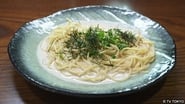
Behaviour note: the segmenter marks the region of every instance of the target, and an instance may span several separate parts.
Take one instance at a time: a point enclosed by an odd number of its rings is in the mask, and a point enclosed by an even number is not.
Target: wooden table
[[[148,104],[178,104],[185,104],[185,94],[185,0],[121,0],[1,0],[0,3],[0,104],[43,104],[47,103],[52,104],[56,103],[63,104],[68,104],[73,103],[77,104],[90,103],[94,104],[99,103],[104,104],[108,103],[119,104],[127,103],[128,104],[132,103],[137,104],[141,103]],[[176,44],[176,51],[177,59],[176,64],[172,71],[168,74],[166,78],[162,80],[158,83],[144,90],[128,96],[122,96],[110,98],[82,98],[74,97],[63,95],[56,94],[48,92],[36,87],[29,83],[19,74],[17,72],[11,63],[8,56],[7,50],[7,46],[11,38],[17,29],[23,24],[28,21],[46,16],[54,12],[65,9],[73,7],[91,5],[99,5],[101,4],[108,5],[112,5],[122,7],[126,6],[131,9],[136,11],[158,22],[166,28],[174,39]]]

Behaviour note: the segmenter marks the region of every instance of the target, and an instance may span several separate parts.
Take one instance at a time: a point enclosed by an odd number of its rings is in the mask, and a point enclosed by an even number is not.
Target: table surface
[[[119,104],[125,103],[130,104],[130,103],[137,104],[141,103],[148,104],[178,104],[176,103],[183,104],[185,99],[185,0],[52,0],[1,0],[0,3],[0,104],[39,104],[52,103],[69,104],[74,103],[79,104],[88,103],[97,104],[95,103],[112,104],[110,103]],[[9,59],[7,51],[7,46],[11,38],[14,34],[16,30],[20,27],[26,22],[39,18],[46,16],[57,11],[74,7],[85,6],[87,5],[111,5],[121,7],[126,7],[136,11],[156,21],[166,28],[169,32],[173,38],[176,44],[176,64],[172,71],[166,76],[166,78],[144,90],[138,92],[127,96],[119,96],[111,98],[81,98],[62,95],[51,93],[36,87],[26,81],[15,69]]]

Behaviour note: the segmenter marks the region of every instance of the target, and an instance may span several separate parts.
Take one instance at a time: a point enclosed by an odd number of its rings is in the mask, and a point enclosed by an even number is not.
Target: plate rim
[[[15,32],[8,45],[8,52],[9,58],[14,67],[19,73],[22,76],[28,81],[32,83],[32,84],[37,86],[48,91],[57,93],[71,95],[76,96],[74,95],[81,96],[89,96],[94,97],[118,95],[125,95],[133,93],[150,86],[153,84],[155,84],[159,80],[167,75],[174,67],[176,63],[176,45],[174,40],[170,34],[165,27],[160,24],[157,22],[141,14],[136,11],[132,10],[128,10],[123,8],[113,6],[103,5],[89,5],[87,6],[83,6],[66,9],[58,11],[47,16],[41,17],[43,18],[38,18],[27,22],[25,23]],[[163,73],[163,75],[157,77],[153,80],[146,84],[142,86],[137,86],[137,88],[135,89],[131,89],[127,91],[123,90],[120,92],[105,93],[85,93],[75,92],[71,90],[66,90],[57,89],[45,83],[41,83],[31,77],[25,73],[22,72],[20,67],[18,66],[16,61],[11,54],[12,52],[11,50],[13,39],[15,39],[16,35],[21,28],[26,26],[27,25],[31,22],[42,19],[47,18],[55,17],[57,15],[61,15],[61,13],[78,10],[81,9],[85,9],[83,8],[87,9],[94,8],[104,8],[115,9],[119,10],[123,12],[124,11],[130,11],[138,14],[158,24],[167,32],[169,36],[172,40],[174,45],[174,62],[173,64],[166,73]]]

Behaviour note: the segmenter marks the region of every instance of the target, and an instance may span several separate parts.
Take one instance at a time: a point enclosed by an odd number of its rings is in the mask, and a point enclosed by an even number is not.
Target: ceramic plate
[[[53,92],[62,93],[73,95],[86,95],[90,96],[97,95],[111,95],[126,94],[137,91],[155,82],[159,79],[167,74],[173,67],[175,63],[175,45],[173,39],[165,29],[164,27],[152,20],[134,11],[121,8],[114,7],[108,6],[102,6],[92,6],[78,7],[65,10],[59,11],[46,17],[42,18],[26,23],[21,27],[17,31],[12,38],[9,44],[8,50],[10,59],[12,63],[21,75],[29,81],[33,83],[39,87]],[[106,21],[118,23],[122,24],[126,26],[137,28],[141,33],[142,31],[143,36],[151,40],[155,43],[156,59],[147,70],[149,72],[142,72],[137,74],[133,76],[127,80],[122,82],[118,82],[99,84],[92,84],[80,83],[59,78],[53,74],[49,73],[39,62],[37,52],[37,48],[41,40],[48,36],[51,31],[56,27],[61,24],[67,23],[67,19],[70,19],[74,21],[84,21],[88,22],[95,21]]]

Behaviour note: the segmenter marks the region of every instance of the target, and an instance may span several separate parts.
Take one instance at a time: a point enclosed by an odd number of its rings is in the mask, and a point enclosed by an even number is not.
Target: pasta
[[[150,40],[146,39],[140,35],[133,35],[129,32],[123,32],[118,29],[103,29],[98,25],[94,26],[86,26],[80,23],[74,22],[71,21],[64,25],[60,26],[53,30],[49,36],[44,39],[45,43],[46,43],[46,47],[42,48],[47,54],[47,58],[49,61],[45,63],[45,64],[52,69],[56,69],[60,71],[62,75],[69,76],[75,76],[76,79],[89,82],[97,83],[106,80],[118,81],[122,81],[128,79],[130,75],[135,74],[143,70],[146,70],[155,59],[155,55],[154,44]],[[117,33],[125,34],[123,33],[131,34],[126,36],[122,35],[118,36],[112,33]],[[91,34],[101,34],[98,35],[98,38]],[[92,32],[97,29],[98,31]],[[89,46],[91,48],[85,48]],[[53,67],[50,66],[55,66]]]

